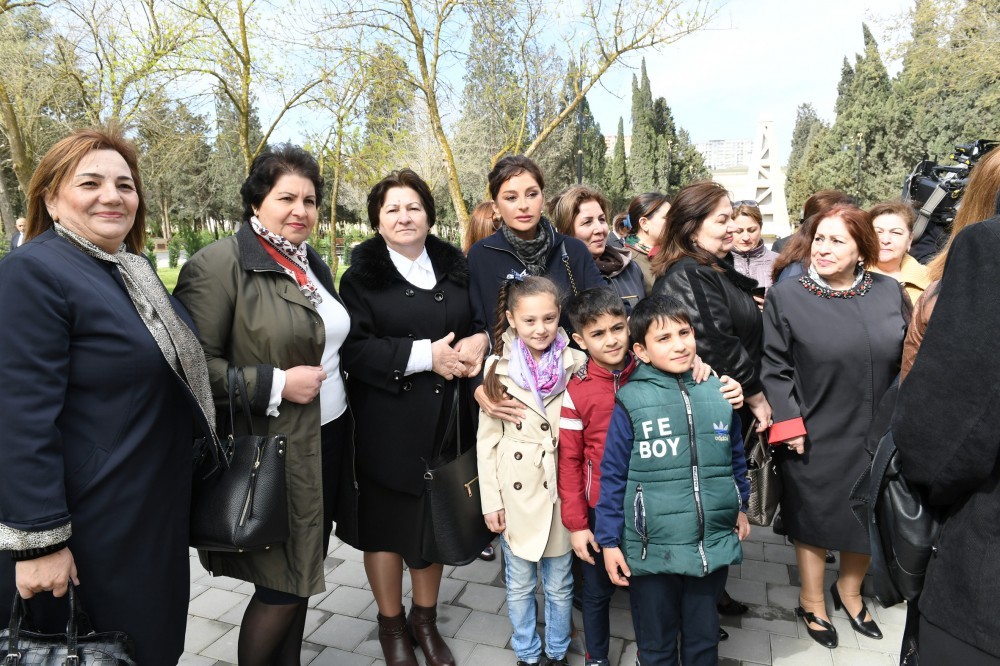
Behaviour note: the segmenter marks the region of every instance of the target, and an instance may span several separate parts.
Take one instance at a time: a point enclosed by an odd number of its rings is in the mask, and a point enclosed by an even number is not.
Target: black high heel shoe
[[[866,606],[863,601],[861,610],[856,617],[851,617],[843,603],[837,585],[836,580],[831,587],[831,595],[833,599],[835,610],[844,610],[853,628],[856,632],[873,639],[882,639],[883,635],[873,618],[867,621],[863,621],[868,612]]]
[[[830,623],[822,619],[817,617],[814,613],[806,611],[802,606],[798,606],[795,610],[796,615],[804,620],[808,634],[818,643],[823,646],[832,649],[837,647],[839,642],[837,632],[834,626]],[[825,628],[821,630],[815,630],[810,627],[810,623],[817,624]]]

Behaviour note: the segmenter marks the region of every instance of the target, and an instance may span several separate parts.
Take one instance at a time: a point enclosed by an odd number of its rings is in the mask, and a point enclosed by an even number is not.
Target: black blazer
[[[949,513],[928,571],[919,605],[921,614],[952,636],[1000,658],[1000,635],[997,631],[996,602],[1000,595],[1000,392],[1000,356],[994,350],[997,332],[1000,328],[1000,267],[995,260],[1000,249],[1000,216],[963,229],[952,244],[941,285],[941,291],[911,372],[901,385],[892,427],[907,479],[926,488],[931,503]]]
[[[450,413],[457,380],[448,381],[431,370],[404,376],[413,341],[424,339],[437,340],[454,331],[456,341],[473,333],[468,287],[468,271],[465,258],[458,249],[430,234],[425,245],[438,280],[433,290],[418,289],[404,279],[391,261],[384,239],[377,235],[355,248],[350,266],[341,279],[340,294],[351,316],[351,329],[342,349],[342,364],[348,375],[347,392],[355,420],[356,472],[389,488],[417,496],[423,493],[424,460],[430,461],[436,452],[445,419]],[[462,395],[464,443],[473,444],[475,430],[470,395]]]
[[[19,243],[22,236],[21,232],[15,232],[12,237],[10,248],[10,252],[17,248]]]
[[[761,313],[750,290],[758,286],[756,281],[739,273],[728,260],[720,260],[717,264],[723,271],[715,270],[713,266],[699,264],[694,258],[685,257],[672,265],[654,284],[653,293],[674,297],[683,303],[690,313],[695,331],[698,355],[720,375],[727,374],[742,384],[745,395],[754,395],[764,389],[760,379],[763,338],[763,323]]]

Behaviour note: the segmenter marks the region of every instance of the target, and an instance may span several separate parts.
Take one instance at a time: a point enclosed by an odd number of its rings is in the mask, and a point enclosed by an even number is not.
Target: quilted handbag
[[[239,398],[249,434],[237,437],[231,434],[225,443],[204,441],[196,451],[190,534],[190,545],[201,550],[239,552],[269,548],[283,544],[288,539],[289,531],[285,470],[286,437],[282,435],[254,435],[245,380],[242,369],[230,367],[228,372],[230,409],[230,434],[234,432],[235,402]]]
[[[463,565],[472,562],[492,540],[495,535],[486,527],[482,512],[476,446],[470,446],[467,451],[462,451],[460,390],[461,382],[456,380],[452,409],[442,442],[444,449],[454,440],[455,456],[446,450],[434,461],[425,464],[425,511],[431,529],[425,529],[423,549],[426,559],[433,562],[451,565]]]
[[[782,487],[780,472],[772,448],[767,442],[765,433],[755,432],[757,422],[755,418],[751,422],[746,434],[745,443],[752,441],[747,456],[748,475],[751,488],[746,516],[751,524],[759,526],[770,526],[778,509]]]
[[[135,666],[134,647],[128,636],[123,632],[94,632],[86,614],[79,609],[77,593],[71,581],[68,588],[69,614],[66,634],[45,634],[29,629],[30,621],[25,601],[15,592],[9,627],[0,632],[0,653],[4,666]]]

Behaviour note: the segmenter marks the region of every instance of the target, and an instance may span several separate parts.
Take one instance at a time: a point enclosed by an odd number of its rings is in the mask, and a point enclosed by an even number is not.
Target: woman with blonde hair
[[[875,205],[868,211],[879,241],[879,254],[877,263],[871,267],[872,272],[883,274],[896,279],[904,289],[912,304],[918,299],[930,281],[927,275],[927,268],[908,253],[911,245],[916,212],[910,204],[898,200],[883,202]]]

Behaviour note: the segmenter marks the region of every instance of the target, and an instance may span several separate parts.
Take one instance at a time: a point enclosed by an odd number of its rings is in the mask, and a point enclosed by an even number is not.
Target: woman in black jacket
[[[341,294],[351,314],[351,328],[343,348],[343,365],[349,376],[347,391],[355,420],[354,446],[356,503],[355,511],[341,510],[336,535],[364,553],[364,565],[378,608],[379,638],[387,665],[408,666],[416,663],[411,637],[421,647],[430,666],[447,666],[455,663],[436,626],[436,606],[443,568],[435,558],[430,523],[425,519],[424,462],[436,459],[457,392],[463,441],[472,444],[475,437],[473,404],[457,378],[477,375],[486,349],[482,335],[469,337],[473,329],[469,299],[467,262],[459,249],[428,233],[435,220],[433,196],[427,184],[412,170],[394,172],[375,185],[368,197],[368,220],[377,234],[354,249],[351,265],[341,280]],[[408,620],[404,615],[402,583],[403,565],[408,565],[413,585],[412,604]]]
[[[697,350],[700,357],[720,374],[726,374],[742,384],[747,404],[740,416],[746,420],[751,416],[758,418],[758,432],[767,429],[771,416],[771,409],[764,395],[760,375],[762,351],[762,315],[752,292],[759,286],[756,281],[739,273],[734,267],[730,255],[734,240],[733,210],[727,191],[718,183],[706,181],[688,185],[680,191],[671,206],[652,266],[656,280],[653,293],[665,294],[681,300],[688,308],[696,334]]]
[[[919,603],[920,617],[918,649],[921,663],[1000,664],[1000,634],[997,630],[996,601],[1000,595],[1000,560],[996,556],[1000,541],[1000,415],[1000,355],[991,352],[1000,323],[1000,270],[995,259],[1000,249],[1000,216],[966,228],[952,242],[936,305],[912,369],[901,385],[892,428],[907,479],[925,488],[929,502],[948,516],[929,566]]]

